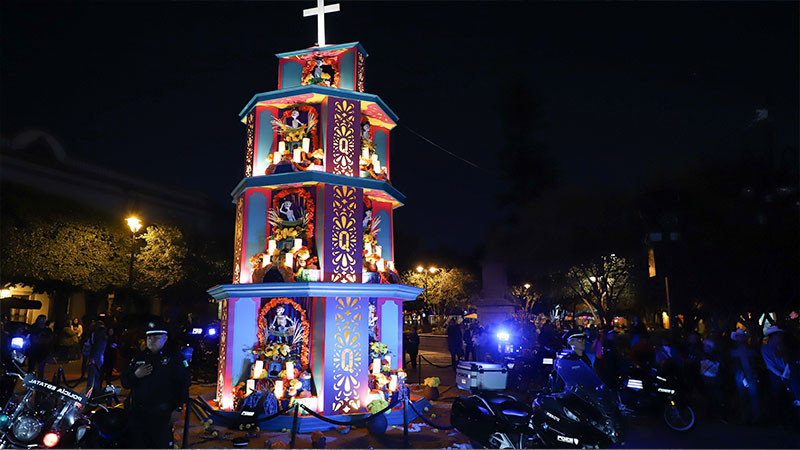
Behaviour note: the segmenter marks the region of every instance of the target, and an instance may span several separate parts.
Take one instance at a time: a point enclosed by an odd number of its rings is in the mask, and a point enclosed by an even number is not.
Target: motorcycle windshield
[[[561,358],[557,362],[556,367],[558,375],[564,380],[566,389],[574,392],[586,401],[598,407],[606,412],[614,411],[613,397],[611,393],[604,385],[602,381],[593,369],[580,360],[566,359]]]

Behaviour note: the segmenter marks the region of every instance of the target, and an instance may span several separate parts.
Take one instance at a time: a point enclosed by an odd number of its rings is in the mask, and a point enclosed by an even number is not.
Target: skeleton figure
[[[366,230],[368,228],[370,223],[372,219],[372,210],[366,210],[365,215],[363,222],[363,226]]]
[[[376,312],[376,306],[373,304],[369,304],[369,332],[371,337],[376,340],[377,338],[377,324],[378,318]]]
[[[299,117],[300,113],[297,109],[291,111],[291,118],[289,121],[289,126],[292,128],[298,128],[305,125],[304,123],[299,120]]]
[[[296,219],[294,215],[294,213],[292,209],[292,202],[288,200],[287,200],[282,203],[282,204],[279,210],[279,212],[283,214],[287,217],[287,221],[295,221]]]
[[[291,343],[295,326],[295,321],[284,314],[285,310],[285,306],[276,306],[276,314],[269,328],[271,334],[277,337],[278,342],[283,343]]]

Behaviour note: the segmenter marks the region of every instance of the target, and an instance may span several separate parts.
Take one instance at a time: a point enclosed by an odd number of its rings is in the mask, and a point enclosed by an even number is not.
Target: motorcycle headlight
[[[565,406],[563,409],[563,413],[564,413],[566,417],[574,421],[578,422],[579,420],[579,418],[567,408]]]
[[[42,429],[42,424],[39,420],[31,416],[25,415],[19,417],[15,422],[12,428],[12,433],[17,440],[27,443],[33,441],[38,435]]]

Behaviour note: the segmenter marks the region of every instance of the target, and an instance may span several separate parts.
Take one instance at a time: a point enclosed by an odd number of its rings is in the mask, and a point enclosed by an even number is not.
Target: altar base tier
[[[301,344],[290,358],[310,373],[313,380],[312,390],[319,400],[318,410],[325,415],[364,413],[369,398],[370,305],[374,304],[380,331],[380,340],[388,343],[389,351],[395,355],[390,361],[392,371],[402,369],[402,302],[415,299],[421,292],[420,288],[397,284],[330,283],[322,282],[293,282],[289,283],[259,283],[216,286],[208,291],[222,306],[220,353],[220,371],[218,377],[217,398],[225,410],[234,406],[234,387],[250,378],[253,355],[243,350],[252,348],[254,342],[260,342],[268,332],[283,340],[282,327],[295,331],[301,329],[300,323],[308,323],[307,348]]]

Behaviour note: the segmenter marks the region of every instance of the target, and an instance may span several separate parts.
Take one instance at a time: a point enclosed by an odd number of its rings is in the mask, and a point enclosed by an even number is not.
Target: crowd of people
[[[800,350],[798,329],[789,322],[785,327],[771,325],[755,332],[734,326],[728,329],[718,328],[702,333],[677,326],[669,330],[649,328],[635,316],[628,326],[600,328],[596,326],[581,327],[581,334],[585,336],[580,349],[581,355],[606,383],[613,386],[633,368],[654,367],[669,373],[679,380],[710,420],[743,423],[794,423],[800,413]],[[527,320],[509,320],[486,328],[476,321],[459,323],[453,318],[446,328],[447,342],[454,370],[460,360],[487,362],[502,362],[509,358],[530,358],[536,350],[546,347],[555,353],[571,347],[564,336],[565,331],[577,329],[573,321]],[[413,352],[412,364],[416,364],[419,339],[415,332],[416,342],[407,352]],[[510,355],[504,347],[509,345],[512,350]]]

